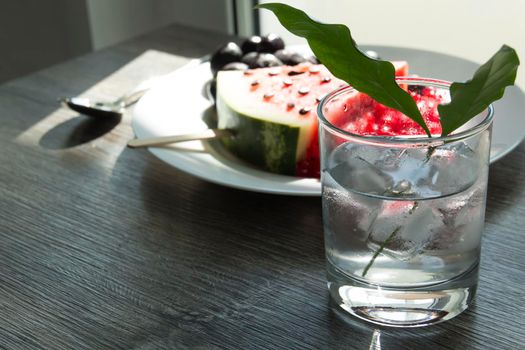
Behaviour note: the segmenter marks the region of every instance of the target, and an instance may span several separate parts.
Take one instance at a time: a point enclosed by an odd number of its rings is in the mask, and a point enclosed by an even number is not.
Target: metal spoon
[[[64,98],[59,99],[64,105],[75,111],[88,116],[100,118],[116,118],[121,116],[125,109],[138,101],[149,88],[144,88],[125,95],[113,102],[109,102],[91,101],[90,99],[78,97]]]

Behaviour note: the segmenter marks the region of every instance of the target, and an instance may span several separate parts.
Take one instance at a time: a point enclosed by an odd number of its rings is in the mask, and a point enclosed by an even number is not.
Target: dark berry
[[[305,57],[301,54],[297,53],[295,53],[291,56],[290,61],[290,65],[296,65],[307,61]]]
[[[313,55],[312,57],[306,57],[297,52],[293,52],[289,50],[285,49],[275,51],[274,55],[279,59],[285,64],[289,66],[294,66],[297,64],[302,63],[308,61],[317,64],[313,59]]]
[[[306,56],[306,61],[311,62],[313,64],[319,64],[321,63],[319,59],[316,56],[312,55],[307,57]]]
[[[243,71],[248,69],[249,68],[247,64],[240,62],[231,62],[222,67],[220,70],[239,70]]]
[[[241,57],[241,61],[249,66],[249,68],[256,68],[256,62],[259,56],[259,53],[255,52],[250,52]]]
[[[281,60],[284,64],[289,65],[296,65],[298,64],[306,61],[306,58],[302,55],[298,53],[290,51],[286,49],[283,49],[276,51],[274,55]]]
[[[262,41],[262,38],[259,36],[251,36],[251,37],[245,40],[241,45],[242,52],[245,54],[251,52],[255,52],[259,51],[259,48]]]
[[[215,101],[216,97],[216,81],[217,80],[213,79],[209,81],[208,86],[207,92],[208,94],[207,96],[209,100]]]
[[[270,33],[262,38],[261,42],[259,46],[259,52],[262,52],[273,53],[279,50],[284,49],[285,45],[283,39],[278,36],[277,34]]]
[[[256,68],[260,68],[269,67],[279,66],[283,65],[282,61],[281,61],[272,54],[268,53],[260,53],[255,63],[256,64]]]
[[[225,45],[219,48],[212,56],[210,61],[210,65],[212,72],[215,76],[220,69],[227,64],[233,62],[239,62],[242,56],[242,52],[240,48],[235,42],[230,42]]]
[[[293,53],[293,52],[286,49],[283,49],[276,51],[274,54],[277,58],[281,60],[284,64],[289,65],[290,60]]]

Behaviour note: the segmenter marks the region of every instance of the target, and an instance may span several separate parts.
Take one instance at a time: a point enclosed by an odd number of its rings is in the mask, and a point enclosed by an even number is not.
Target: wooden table
[[[474,306],[453,320],[433,327],[405,330],[379,328],[352,319],[343,321],[331,308],[325,284],[323,241],[320,199],[260,194],[218,186],[178,171],[144,151],[127,149],[124,144],[133,136],[128,114],[119,122],[93,120],[58,106],[56,97],[78,95],[107,99],[116,98],[145,79],[170,72],[194,57],[203,56],[228,39],[218,34],[174,26],[114,47],[93,53],[4,84],[0,89],[0,348],[5,349],[323,349],[524,349],[525,277],[525,143],[491,167],[479,292]]]

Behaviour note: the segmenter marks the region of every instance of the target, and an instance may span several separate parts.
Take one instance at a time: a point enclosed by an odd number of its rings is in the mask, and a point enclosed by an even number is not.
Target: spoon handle
[[[177,135],[160,137],[156,137],[130,140],[127,145],[128,147],[132,148],[136,148],[156,146],[161,146],[174,143],[187,141],[220,138],[229,136],[233,135],[231,131],[227,129],[207,129],[197,133]]]
[[[125,95],[118,99],[115,103],[116,104],[121,106],[121,108],[126,108],[136,103],[150,88],[151,87],[147,87],[130,93]]]

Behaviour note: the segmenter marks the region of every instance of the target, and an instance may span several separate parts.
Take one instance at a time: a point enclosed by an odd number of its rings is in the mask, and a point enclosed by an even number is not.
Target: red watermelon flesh
[[[330,112],[327,118],[331,123],[341,129],[358,135],[381,136],[420,135],[425,135],[424,130],[415,122],[400,112],[391,108],[384,106],[365,94],[358,93],[345,100],[336,101],[334,105],[330,107]],[[425,87],[421,91],[409,90],[410,94],[414,99],[431,134],[441,134],[441,128],[437,106],[446,101],[446,97],[441,94],[431,87]]]

